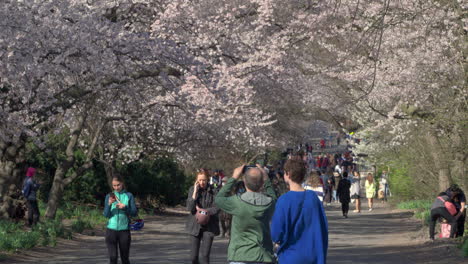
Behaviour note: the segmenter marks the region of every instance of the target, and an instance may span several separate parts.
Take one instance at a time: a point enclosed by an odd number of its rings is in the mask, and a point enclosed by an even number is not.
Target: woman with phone
[[[218,213],[219,209],[215,206],[214,199],[216,195],[216,189],[212,186],[209,183],[210,176],[206,170],[200,170],[197,174],[195,184],[189,189],[187,201],[187,208],[190,213],[186,223],[186,229],[189,235],[191,247],[191,264],[207,264],[210,262],[209,258],[212,244],[214,237],[220,234]]]
[[[122,264],[130,264],[129,255],[131,240],[131,236],[129,228],[129,217],[135,216],[138,214],[133,195],[124,189],[124,183],[122,177],[117,175],[112,178],[112,184],[113,192],[106,196],[105,201],[104,216],[108,218],[108,221],[105,239],[110,259],[110,264],[117,264],[118,256],[117,248],[120,248],[120,255]]]

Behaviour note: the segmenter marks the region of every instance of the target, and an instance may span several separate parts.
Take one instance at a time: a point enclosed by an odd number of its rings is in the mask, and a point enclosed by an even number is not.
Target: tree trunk
[[[0,218],[7,218],[11,217],[14,209],[13,206],[17,198],[11,197],[19,192],[19,188],[21,184],[22,178],[21,170],[23,172],[22,166],[24,162],[24,151],[25,145],[23,140],[15,144],[13,143],[7,143],[0,140]]]
[[[60,163],[56,171],[52,187],[50,191],[48,204],[45,217],[49,219],[54,219],[59,205],[59,201],[62,197],[64,188],[80,176],[87,170],[93,166],[92,158],[94,154],[94,151],[97,145],[98,139],[106,122],[101,123],[94,133],[90,144],[86,153],[86,158],[85,163],[78,168],[70,175],[66,179],[65,176],[69,169],[73,167],[75,163],[74,153],[85,122],[86,116],[81,116],[76,128],[72,131],[72,136],[66,150],[66,160]]]
[[[438,177],[439,191],[445,191],[449,187],[452,182],[450,171],[449,162],[446,160],[446,156],[442,145],[439,139],[434,131],[430,131],[428,134],[428,141],[431,146],[431,153]]]
[[[45,217],[49,219],[55,219],[56,211],[59,205],[59,201],[62,197],[64,186],[64,179],[65,175],[69,169],[73,166],[75,161],[74,156],[74,152],[76,148],[80,135],[83,129],[86,118],[86,115],[81,115],[76,126],[72,131],[70,140],[67,146],[66,153],[66,159],[59,163],[55,173],[53,183],[49,195]]]
[[[65,174],[68,169],[63,166],[59,166],[61,167],[58,167],[55,173],[53,183],[49,193],[49,195],[45,217],[49,219],[54,219],[59,205],[59,201],[61,200],[64,188],[64,184],[63,181]]]

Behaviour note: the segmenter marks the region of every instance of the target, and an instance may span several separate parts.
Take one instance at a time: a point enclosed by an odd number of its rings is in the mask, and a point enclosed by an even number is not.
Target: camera
[[[242,174],[245,174],[246,171],[252,168],[256,168],[258,166],[254,165],[246,165],[243,167]]]

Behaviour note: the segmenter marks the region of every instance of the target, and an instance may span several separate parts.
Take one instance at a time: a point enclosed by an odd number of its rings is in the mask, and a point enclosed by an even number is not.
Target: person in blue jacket
[[[120,255],[122,264],[130,264],[129,255],[131,240],[131,236],[129,226],[130,221],[129,217],[136,216],[137,214],[137,210],[134,198],[132,194],[124,190],[124,182],[120,175],[115,175],[112,180],[113,193],[107,195],[105,199],[104,216],[109,218],[105,238],[106,243],[110,259],[110,264],[117,264],[118,257],[117,246],[120,250]]]
[[[34,177],[36,173],[36,169],[32,167],[27,168],[26,178],[23,184],[22,194],[26,198],[27,202],[26,201],[28,215],[27,216],[28,222],[28,226],[31,227],[39,222],[40,214],[38,206],[37,197],[37,192],[41,185],[35,181]]]
[[[278,245],[277,253],[280,264],[325,264],[326,262],[328,243],[328,226],[326,216],[321,202],[315,192],[304,189],[301,185],[304,179],[306,172],[305,164],[299,160],[288,160],[284,166],[285,180],[290,186],[290,191],[280,197],[277,202],[271,225],[271,233],[273,241]]]

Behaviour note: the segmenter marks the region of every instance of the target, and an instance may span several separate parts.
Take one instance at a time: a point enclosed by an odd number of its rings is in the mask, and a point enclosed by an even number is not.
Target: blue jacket
[[[40,185],[40,184],[35,183],[33,179],[31,177],[27,177],[24,182],[23,185],[22,193],[25,198],[30,201],[34,201],[37,200],[37,190],[39,189]]]

